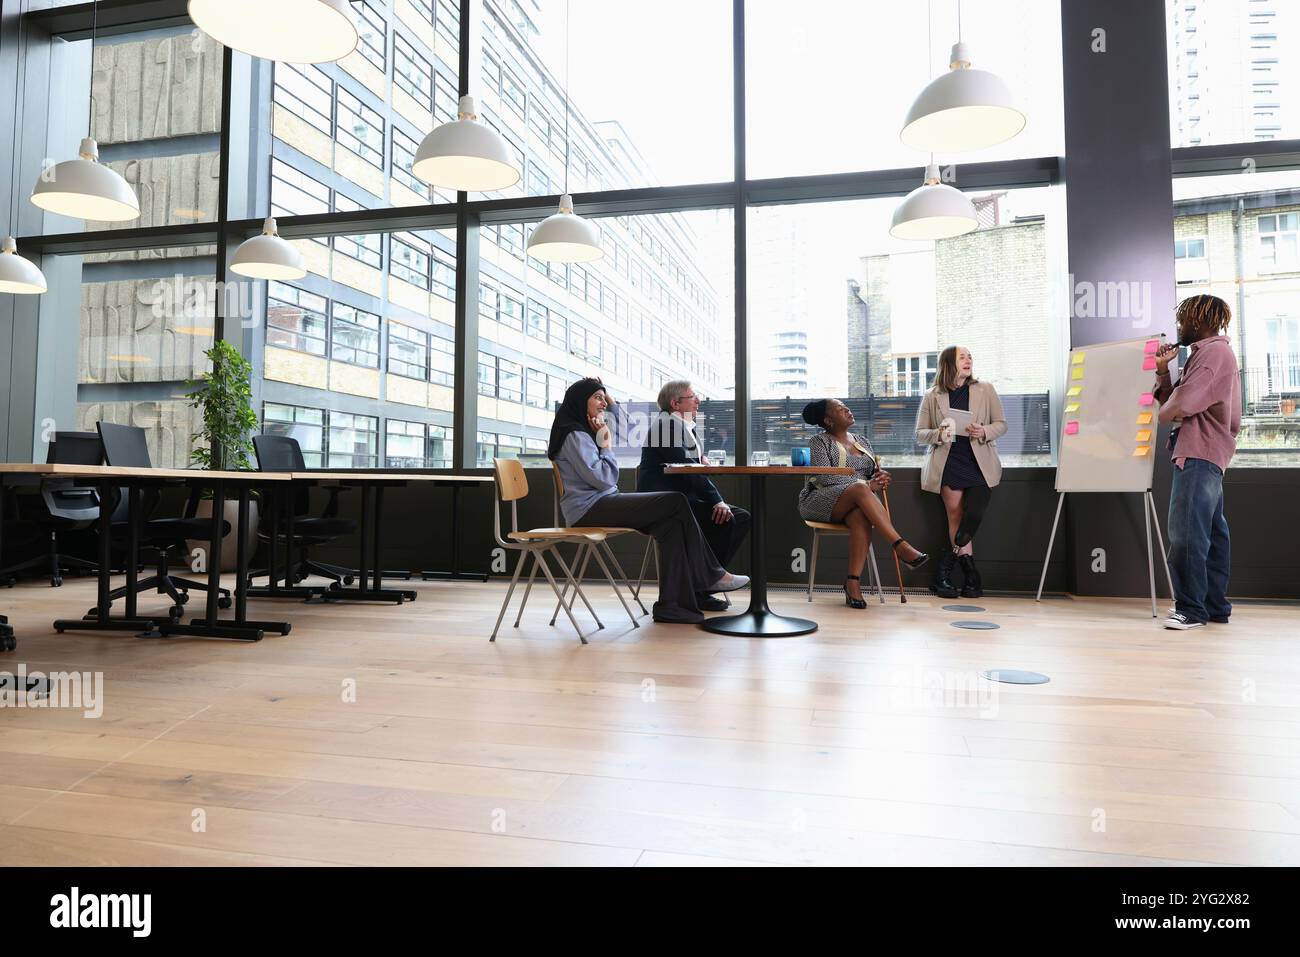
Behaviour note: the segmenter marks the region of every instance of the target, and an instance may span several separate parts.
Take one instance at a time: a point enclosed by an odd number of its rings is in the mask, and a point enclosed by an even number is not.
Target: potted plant
[[[223,471],[251,471],[252,433],[258,426],[257,415],[252,407],[251,364],[226,340],[218,340],[204,353],[213,367],[200,382],[188,382],[194,389],[186,395],[192,408],[202,409],[202,429],[191,437],[194,447],[191,453],[191,462],[205,469]],[[232,533],[223,540],[220,559],[222,572],[237,569],[237,537]],[[246,544],[250,561],[257,542],[258,509],[256,500],[250,502],[249,527]],[[225,501],[224,518],[234,530],[238,517],[238,501]],[[211,516],[210,496],[199,503],[196,515]],[[190,542],[190,555],[206,547],[207,542]]]

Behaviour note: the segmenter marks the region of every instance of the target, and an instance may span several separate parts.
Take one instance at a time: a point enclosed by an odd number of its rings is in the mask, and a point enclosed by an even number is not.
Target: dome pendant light
[[[301,279],[307,275],[307,269],[303,257],[294,246],[279,236],[275,219],[269,216],[265,221],[262,234],[247,240],[237,249],[230,263],[230,271],[249,278],[275,280],[288,280]]]
[[[972,69],[969,47],[961,41],[960,0],[958,7],[958,42],[952,47],[949,72],[931,81],[918,96],[907,113],[900,137],[904,144],[922,151],[950,153],[979,150],[1005,142],[1020,133],[1026,124],[1026,116],[1016,105],[1009,89],[1000,77],[988,71]]]
[[[79,158],[58,163],[41,174],[31,196],[33,204],[49,212],[85,220],[118,222],[136,219],[141,215],[138,198],[124,178],[113,170],[99,164],[97,143],[91,135],[93,129],[88,129],[88,135],[80,141]],[[92,6],[92,34],[91,38],[92,84],[91,96],[93,104],[93,62],[97,29],[97,3]]]
[[[412,167],[413,174],[430,185],[461,191],[484,192],[509,188],[517,183],[522,176],[513,164],[511,150],[500,133],[478,120],[474,97],[467,95],[460,98],[458,120],[439,125],[425,137],[418,148]]]
[[[0,248],[0,293],[23,294],[41,294],[47,291],[47,282],[40,268],[30,261],[18,255],[16,241],[12,235],[5,237]],[[15,90],[16,98],[12,147],[14,171],[11,194],[11,221],[16,219],[16,207],[18,191],[18,171],[21,155],[18,134],[20,128],[19,115],[23,105],[22,95],[19,91],[25,57],[21,45],[23,26],[23,10],[20,2],[16,21],[19,32],[19,49],[15,52],[16,66]]]
[[[938,167],[933,162],[927,166],[924,184],[907,195],[894,213],[889,233],[893,238],[908,240],[934,240],[958,236],[976,229],[978,222],[973,204],[967,196],[958,190],[940,182]]]
[[[47,292],[47,284],[42,271],[33,263],[17,254],[16,241],[11,235],[3,239],[3,244],[0,248],[0,293],[25,294],[41,294]]]
[[[574,214],[572,198],[568,191],[569,151],[568,57],[569,35],[569,4],[566,0],[565,85],[564,98],[565,120],[565,189],[560,199],[558,212],[543,220],[533,231],[527,242],[527,250],[530,255],[545,261],[570,263],[596,261],[604,256],[598,227]]]
[[[348,0],[201,0],[188,0],[188,12],[191,19],[203,32],[222,45],[258,58],[293,63],[321,63],[339,60],[351,54],[358,46],[359,36]]]

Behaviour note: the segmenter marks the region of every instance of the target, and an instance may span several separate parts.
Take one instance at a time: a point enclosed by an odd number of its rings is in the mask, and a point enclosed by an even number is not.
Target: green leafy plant
[[[252,435],[258,424],[257,416],[252,407],[251,364],[226,340],[218,340],[205,354],[212,364],[212,371],[199,382],[189,381],[187,385],[198,387],[187,394],[191,407],[203,409],[203,429],[191,438],[198,443],[191,453],[192,461],[208,470],[251,470]]]

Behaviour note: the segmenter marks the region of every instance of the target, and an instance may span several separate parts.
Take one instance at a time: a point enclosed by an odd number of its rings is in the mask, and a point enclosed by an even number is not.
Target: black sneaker
[[[723,611],[730,607],[730,603],[726,598],[705,594],[696,596],[697,605],[701,611]]]
[[[1213,617],[1213,616],[1209,618],[1209,621],[1213,623],[1224,624],[1228,624],[1230,621],[1229,617]]]
[[[655,622],[679,624],[697,624],[706,620],[701,612],[693,612],[676,605],[656,601],[652,607],[652,617]]]
[[[1206,622],[1202,621],[1196,621],[1188,618],[1181,613],[1173,611],[1164,619],[1163,624],[1166,629],[1179,630],[1189,630],[1193,628],[1206,626]]]

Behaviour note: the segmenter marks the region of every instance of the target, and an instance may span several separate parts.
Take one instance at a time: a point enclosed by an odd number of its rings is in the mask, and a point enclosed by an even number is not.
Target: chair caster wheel
[[[331,591],[340,591],[342,587],[339,581],[334,581],[329,584],[328,589]]]
[[[189,602],[191,596],[186,592],[181,594],[179,601],[179,605],[183,605]]]
[[[16,650],[17,644],[16,638],[11,635],[6,635],[0,638],[0,650],[7,652],[11,652]]]
[[[352,586],[355,582],[355,576],[348,575],[343,577],[343,584],[346,586]]]
[[[183,616],[185,610],[183,605],[174,605],[169,610],[169,616],[173,623],[178,623]]]
[[[228,609],[232,607],[232,599],[228,596],[223,596],[218,598],[218,607],[221,609]]]

